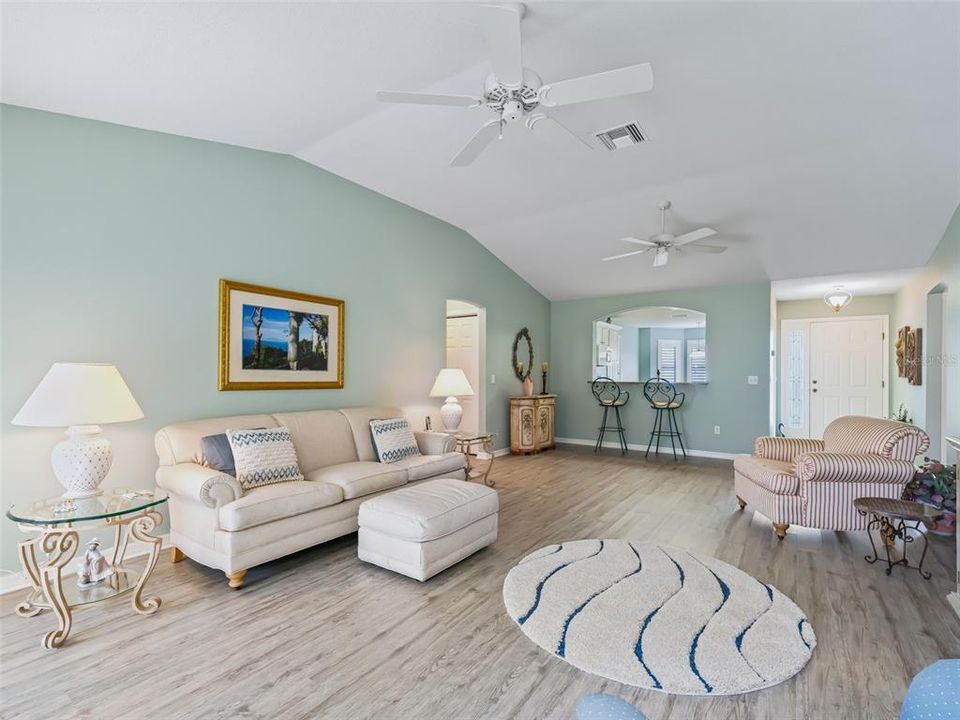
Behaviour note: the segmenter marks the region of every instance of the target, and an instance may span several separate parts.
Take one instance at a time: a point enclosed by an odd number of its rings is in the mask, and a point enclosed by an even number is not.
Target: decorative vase
[[[523,380],[523,396],[530,397],[534,395],[534,383],[529,375]]]

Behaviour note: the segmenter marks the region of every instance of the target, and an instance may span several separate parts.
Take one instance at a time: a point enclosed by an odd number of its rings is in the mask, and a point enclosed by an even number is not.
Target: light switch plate
[[[495,374],[491,374],[490,379],[490,383],[491,385],[496,383],[496,378]]]
[[[749,377],[748,375],[747,381],[749,385],[757,385],[758,383],[758,376],[754,375],[750,375]]]

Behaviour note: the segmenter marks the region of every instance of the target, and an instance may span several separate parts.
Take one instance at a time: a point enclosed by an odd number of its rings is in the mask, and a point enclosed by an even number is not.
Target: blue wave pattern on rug
[[[509,572],[504,583],[504,600],[509,614],[535,643],[581,669],[624,683],[680,694],[715,695],[747,692],[783,682],[804,668],[816,643],[813,629],[802,611],[785,595],[734,567],[713,558],[663,546],[619,540],[580,540],[542,548],[529,555]]]

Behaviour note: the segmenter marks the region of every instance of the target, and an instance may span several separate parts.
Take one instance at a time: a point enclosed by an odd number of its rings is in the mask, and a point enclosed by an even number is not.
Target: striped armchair
[[[834,421],[825,429],[823,440],[768,437],[757,438],[753,455],[738,455],[734,462],[735,491],[741,510],[749,505],[772,521],[777,536],[782,540],[790,524],[829,530],[865,529],[868,520],[857,513],[853,505],[854,499],[867,496],[899,499],[906,484],[914,475],[914,459],[929,448],[929,438],[924,431],[912,425],[881,419],[846,415]]]

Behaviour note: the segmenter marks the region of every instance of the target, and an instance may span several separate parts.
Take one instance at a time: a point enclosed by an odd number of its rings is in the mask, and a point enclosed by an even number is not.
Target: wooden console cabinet
[[[544,395],[510,397],[510,448],[512,454],[532,454],[555,447],[555,421],[556,395],[548,394]]]

